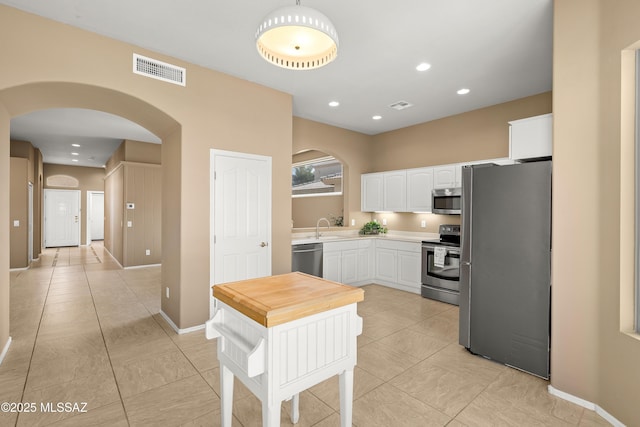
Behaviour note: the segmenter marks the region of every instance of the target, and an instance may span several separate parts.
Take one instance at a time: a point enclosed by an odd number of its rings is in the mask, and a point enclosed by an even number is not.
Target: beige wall
[[[631,51],[631,71],[621,68],[621,58],[630,59],[623,51],[632,45],[640,46],[640,26],[636,23],[640,12],[640,3],[635,0],[566,0],[554,2],[554,110],[553,286],[551,383],[558,389],[595,403],[626,425],[640,425],[638,398],[640,394],[640,340],[636,334],[629,334],[633,289],[633,89],[627,79],[633,80],[633,55]],[[625,88],[625,96],[621,97],[621,88]]]
[[[104,191],[104,169],[100,168],[73,166],[53,164],[44,163],[43,171],[44,189],[72,189],[81,191],[81,229],[80,240],[81,244],[86,244],[87,211],[87,191]],[[58,187],[47,185],[47,178],[55,175],[65,175],[75,177],[79,182],[79,187],[75,188],[62,187]]]
[[[319,219],[323,217],[328,219],[333,226],[334,222],[331,217],[341,216],[344,208],[344,200],[343,196],[320,196],[318,197],[302,197],[292,198],[292,223],[294,228],[304,228],[315,227]],[[322,222],[322,226],[325,227],[326,223]]]
[[[104,184],[105,186],[105,215],[104,246],[109,252],[123,267],[124,263],[124,195],[124,168],[120,165],[111,171],[105,178]]]
[[[161,244],[162,228],[162,176],[161,161],[162,145],[129,140],[124,140],[106,163],[105,194],[105,246],[123,267],[158,264],[162,262],[162,248]],[[134,203],[134,209],[125,208],[127,203]],[[128,221],[132,221],[132,227],[128,227]],[[150,255],[146,255],[146,250],[150,250]]]
[[[197,66],[0,5],[0,37],[13,42],[4,47],[0,60],[3,77],[0,83],[0,104],[8,113],[2,120],[38,109],[60,107],[91,108],[122,116],[143,126],[162,139],[163,196],[162,258],[163,286],[171,287],[171,299],[162,298],[162,308],[181,329],[201,324],[209,317],[208,296],[210,292],[209,249],[209,193],[202,188],[209,179],[209,152],[214,148],[271,156],[273,170],[272,179],[272,270],[274,274],[290,271],[290,216],[291,212],[290,173],[292,150],[292,101],[289,95]],[[187,68],[188,86],[183,87],[136,75],[130,72],[133,52]],[[8,129],[5,138],[0,134],[0,146],[8,145]],[[3,122],[0,129],[9,127]],[[0,185],[9,185],[1,179]],[[1,254],[9,248],[0,248]]]
[[[11,171],[10,178],[10,245],[11,249],[10,256],[10,268],[24,268],[28,267],[28,182],[29,160],[25,158],[10,157],[10,167]],[[14,227],[14,221],[19,221],[19,227]]]
[[[131,220],[133,227],[124,226],[123,247],[123,267],[138,266],[148,264],[159,264],[162,258],[161,231],[162,206],[161,201],[162,187],[161,183],[162,177],[162,171],[160,165],[132,164],[127,162],[124,166],[124,221],[126,225]],[[134,210],[126,207],[126,203],[134,203]],[[150,250],[150,255],[146,255],[146,250]]]
[[[27,159],[28,161],[27,180],[33,184],[33,249],[32,258],[37,260],[42,248],[42,209],[41,207],[43,195],[42,191],[43,187],[43,165],[41,151],[33,147],[31,142],[10,140],[10,156]],[[14,250],[13,244],[10,251]],[[28,231],[26,235],[28,239]]]
[[[544,114],[551,112],[552,92],[547,92],[541,94],[476,110],[373,136],[371,151],[376,154],[371,157],[370,169],[366,172],[376,172],[478,160],[509,157],[509,130],[508,121]]]

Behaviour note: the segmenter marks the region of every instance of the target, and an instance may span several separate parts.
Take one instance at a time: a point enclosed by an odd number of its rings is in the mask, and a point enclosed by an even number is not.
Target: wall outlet
[[[386,218],[383,218],[382,221],[382,225],[385,226],[387,225],[387,221]]]
[[[128,228],[132,228],[133,227],[132,222],[133,221],[127,221],[127,226]]]
[[[421,223],[421,228],[426,228],[426,220],[422,220]]]
[[[146,249],[145,253],[148,257],[151,253],[150,249]]]
[[[20,221],[18,220],[14,220],[13,223],[13,227],[19,227],[20,225]]]
[[[168,287],[166,287],[166,298],[169,299],[170,297],[170,291]]]
[[[356,225],[356,221],[355,219],[351,219],[351,226],[355,226]]]

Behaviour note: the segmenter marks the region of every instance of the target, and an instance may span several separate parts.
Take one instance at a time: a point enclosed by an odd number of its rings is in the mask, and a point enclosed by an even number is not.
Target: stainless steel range
[[[422,241],[422,277],[421,296],[437,300],[451,304],[459,305],[460,276],[460,225],[439,225],[440,240]]]

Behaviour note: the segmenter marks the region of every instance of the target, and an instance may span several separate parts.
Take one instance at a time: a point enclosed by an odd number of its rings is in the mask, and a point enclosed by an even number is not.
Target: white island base
[[[285,303],[266,304],[274,309],[264,316],[240,306],[238,301],[246,297],[244,302],[250,305],[256,305],[255,295],[230,298],[222,294],[216,295],[215,285],[216,307],[215,315],[206,324],[206,335],[208,339],[218,338],[218,356],[220,368],[222,427],[231,427],[234,377],[238,378],[262,403],[263,427],[275,427],[280,425],[281,402],[292,399],[291,419],[294,424],[299,420],[299,393],[335,375],[339,375],[341,427],[352,425],[353,370],[356,363],[357,337],[362,331],[362,319],[357,315],[357,301],[363,300],[363,292],[350,293],[353,288],[298,273],[289,275],[274,276],[270,278],[302,279],[305,284],[341,286],[356,302],[341,298],[344,305],[332,308],[337,305],[335,295],[331,295],[329,300],[318,299],[311,304],[298,301],[288,289],[279,293]],[[311,296],[308,289],[300,288],[308,300]],[[231,302],[237,309],[220,300],[219,295]],[[271,281],[270,296],[278,293]],[[269,324],[271,319],[274,326],[264,326],[260,323]]]

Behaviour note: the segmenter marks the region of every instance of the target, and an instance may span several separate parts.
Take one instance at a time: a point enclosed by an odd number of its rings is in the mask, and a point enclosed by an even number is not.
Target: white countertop
[[[439,233],[422,233],[416,232],[390,231],[386,234],[370,235],[359,235],[357,231],[352,230],[342,231],[331,231],[322,232],[319,239],[315,239],[315,233],[292,233],[292,244],[321,243],[336,241],[368,239],[381,239],[414,242],[421,242],[424,240],[430,240],[439,239]]]

